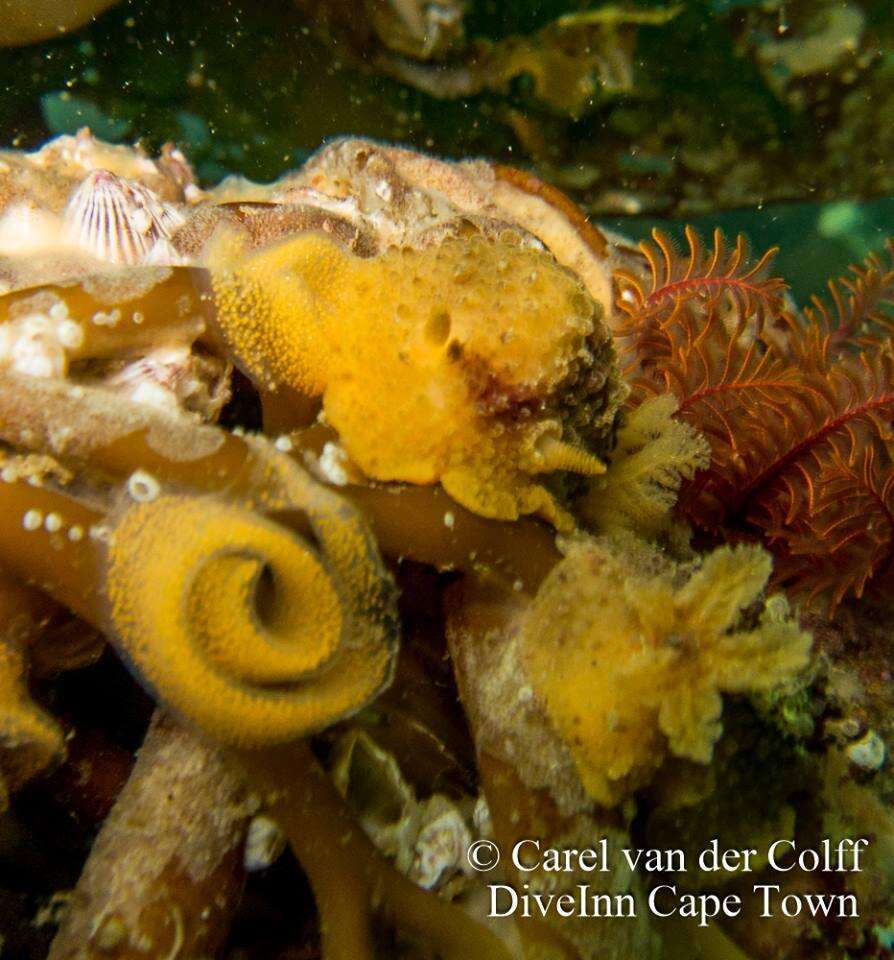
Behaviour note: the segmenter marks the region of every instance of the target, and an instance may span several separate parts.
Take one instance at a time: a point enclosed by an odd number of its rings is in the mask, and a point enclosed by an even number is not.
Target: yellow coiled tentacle
[[[365,705],[389,682],[396,638],[390,582],[358,517],[350,508],[309,514],[319,549],[285,526],[246,508],[211,496],[162,495],[149,502],[133,503],[124,508],[110,536],[106,587],[112,631],[124,655],[168,707],[224,743],[246,746],[285,741],[320,730]]]

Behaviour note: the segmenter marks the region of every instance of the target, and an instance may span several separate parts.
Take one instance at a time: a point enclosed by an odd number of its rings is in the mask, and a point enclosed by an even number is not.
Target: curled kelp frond
[[[0,381],[19,417],[0,416],[0,432],[5,438],[88,458],[92,466],[76,491],[52,485],[34,486],[18,476],[0,484],[1,508],[21,521],[7,527],[0,550],[5,565],[104,628],[145,683],[176,711],[222,740],[244,744],[291,739],[326,726],[362,706],[390,681],[396,642],[393,588],[364,523],[348,504],[310,479],[296,463],[266,442],[243,440],[105,393],[7,374]],[[273,518],[285,510],[299,515],[297,530]],[[104,431],[94,428],[97,412],[103,411]]]
[[[691,572],[677,571],[656,557],[641,556],[653,569],[638,570],[620,554],[591,543],[575,546],[544,582],[526,618],[522,633],[522,657],[535,692],[559,734],[567,742],[587,790],[599,803],[612,804],[649,780],[668,754],[706,764],[721,733],[722,694],[766,690],[802,669],[808,661],[811,639],[791,617],[782,596],[768,598],[756,624],[743,619],[745,610],[761,598],[772,568],[769,556],[758,547],[718,548]]]
[[[361,581],[350,583],[342,569],[340,583],[302,539],[240,508],[201,498],[163,496],[128,507],[110,532],[107,590],[110,600],[110,619],[123,651],[147,683],[177,712],[221,740],[238,742],[281,741],[331,724],[372,698],[389,679],[390,650],[365,641],[352,618],[368,603]],[[263,573],[272,580],[272,595],[264,601]],[[331,534],[346,540],[352,533],[347,525]],[[231,703],[230,717],[223,716],[221,703]]]

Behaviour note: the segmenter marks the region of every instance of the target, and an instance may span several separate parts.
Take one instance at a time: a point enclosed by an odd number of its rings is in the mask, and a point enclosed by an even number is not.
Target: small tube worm
[[[98,835],[51,948],[49,960],[89,960],[112,957],[122,960],[158,960],[178,956],[214,956],[224,943],[242,887],[241,868],[242,848],[250,812],[240,778],[216,749],[183,728],[159,711],[154,718],[129,778]]]

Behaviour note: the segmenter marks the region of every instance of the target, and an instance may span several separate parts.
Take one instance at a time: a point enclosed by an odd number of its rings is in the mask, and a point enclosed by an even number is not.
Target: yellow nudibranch
[[[539,514],[562,528],[571,524],[552,487],[540,476],[562,471],[594,476],[605,469],[598,456],[607,443],[621,390],[609,334],[599,308],[578,279],[548,253],[508,228],[494,237],[471,229],[419,248],[393,248],[368,259],[355,256],[321,233],[307,232],[273,246],[245,254],[238,234],[219,231],[207,250],[219,328],[231,351],[253,379],[269,390],[285,385],[322,399],[323,412],[350,457],[369,479],[441,485],[456,501],[483,516],[512,520],[523,514]]]

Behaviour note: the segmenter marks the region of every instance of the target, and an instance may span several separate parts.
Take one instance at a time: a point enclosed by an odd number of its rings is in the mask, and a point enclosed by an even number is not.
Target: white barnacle
[[[161,200],[151,189],[136,181],[122,178],[102,168],[90,173],[72,195],[64,214],[65,227],[70,241],[99,258],[111,263],[132,265],[144,262],[159,240],[167,240],[184,219],[176,207]]]
[[[280,827],[273,820],[263,815],[257,815],[250,821],[244,848],[244,867],[249,872],[255,872],[265,869],[273,864],[284,851],[286,844],[286,839]]]
[[[45,517],[44,526],[47,532],[54,533],[59,531],[62,526],[62,517],[57,512],[51,512]]]
[[[72,542],[78,542],[82,540],[84,535],[84,531],[82,526],[75,524],[68,529],[68,539]]]
[[[144,470],[137,470],[128,478],[127,485],[128,493],[133,500],[143,503],[153,501],[160,495],[160,485],[156,478]]]

